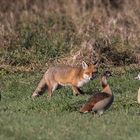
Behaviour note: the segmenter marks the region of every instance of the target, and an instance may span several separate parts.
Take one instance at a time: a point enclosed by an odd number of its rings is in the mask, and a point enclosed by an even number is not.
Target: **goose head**
[[[111,72],[109,71],[105,71],[102,76],[101,80],[101,84],[104,89],[107,85],[108,85],[107,80],[108,77],[112,76]]]
[[[103,76],[107,77],[107,78],[113,75],[111,73],[110,71],[105,71],[103,74]]]

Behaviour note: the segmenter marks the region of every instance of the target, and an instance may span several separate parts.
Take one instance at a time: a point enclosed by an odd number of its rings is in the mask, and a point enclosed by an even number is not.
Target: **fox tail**
[[[33,91],[32,97],[37,97],[43,94],[45,91],[47,87],[47,85],[45,81],[44,76],[39,83],[37,87],[34,92]]]

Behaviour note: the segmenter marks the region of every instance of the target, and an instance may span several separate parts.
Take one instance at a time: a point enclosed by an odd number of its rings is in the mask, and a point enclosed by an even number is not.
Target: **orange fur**
[[[41,80],[36,89],[32,95],[33,97],[41,95],[45,90],[47,86],[48,91],[48,95],[51,96],[52,96],[53,91],[55,91],[58,87],[63,86],[71,86],[74,94],[80,94],[82,91],[80,89],[85,83],[89,82],[92,78],[97,72],[97,68],[98,68],[97,64],[92,64],[88,66],[85,62],[82,63],[82,67],[75,67],[63,65],[64,66],[55,66],[48,69]]]

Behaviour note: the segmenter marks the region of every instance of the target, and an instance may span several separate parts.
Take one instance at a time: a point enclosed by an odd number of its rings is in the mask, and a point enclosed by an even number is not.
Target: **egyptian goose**
[[[140,87],[139,87],[137,99],[137,100],[140,105]],[[140,80],[140,74],[138,74],[138,76],[134,79]]]
[[[102,92],[99,92],[90,97],[88,101],[81,107],[80,112],[83,113],[91,112],[98,113],[100,115],[102,115],[104,111],[110,107],[114,99],[114,97],[112,93],[108,83],[107,84],[107,79],[110,75],[111,77],[111,72],[109,71],[105,71],[103,74],[102,78],[101,79],[101,84],[103,88]]]

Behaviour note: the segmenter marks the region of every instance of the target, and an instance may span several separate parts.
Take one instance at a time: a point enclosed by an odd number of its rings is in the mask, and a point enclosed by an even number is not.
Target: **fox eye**
[[[88,75],[91,73],[87,72],[84,74]]]
[[[91,73],[93,74],[91,75],[95,75],[99,72],[96,71]]]

